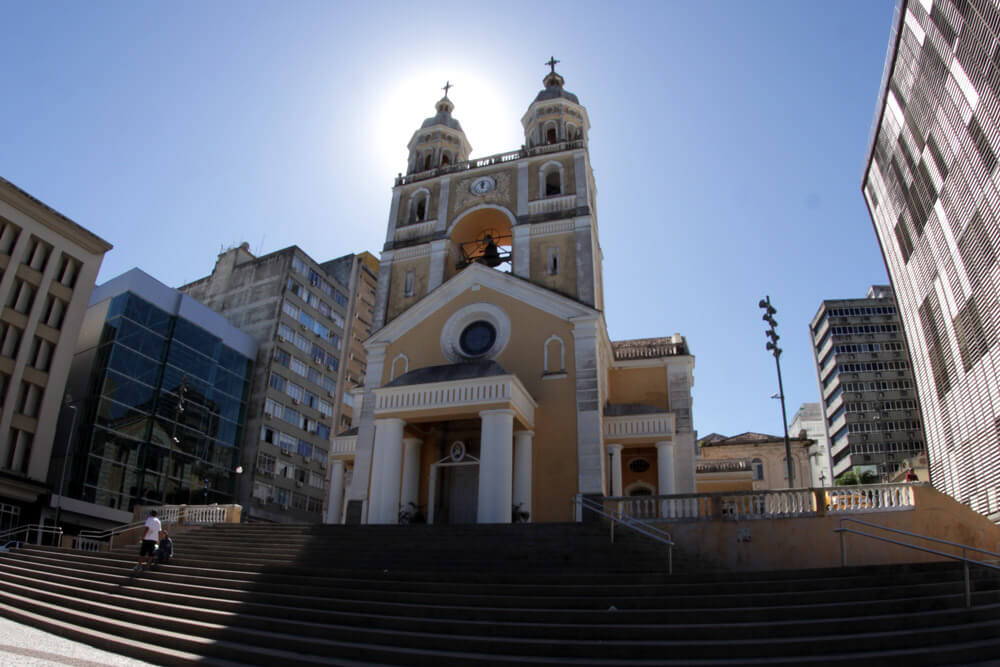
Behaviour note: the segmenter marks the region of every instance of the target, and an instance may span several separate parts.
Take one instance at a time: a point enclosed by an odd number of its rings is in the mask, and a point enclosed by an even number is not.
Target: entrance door
[[[457,465],[448,468],[449,484],[448,511],[449,523],[453,524],[468,523],[476,523],[477,519],[478,497],[478,485],[479,465]]]

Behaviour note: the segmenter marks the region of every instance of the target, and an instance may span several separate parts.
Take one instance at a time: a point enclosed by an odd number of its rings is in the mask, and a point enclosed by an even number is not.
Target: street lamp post
[[[54,523],[58,528],[61,515],[61,507],[64,490],[67,464],[71,455],[74,443],[78,413],[78,409],[68,394],[67,401],[63,404],[73,412],[71,423],[71,427],[67,441],[62,463],[59,490],[56,506],[55,518]]]
[[[779,397],[781,405],[788,482],[789,488],[793,488],[793,477],[794,471],[788,434],[787,419],[780,364],[780,355],[782,351],[776,344],[780,337],[776,332],[777,322],[773,317],[778,311],[772,306],[768,295],[759,302],[759,307],[765,311],[762,319],[769,324],[769,329],[765,333],[769,340],[766,344],[766,349],[772,352],[775,359],[779,389]]]

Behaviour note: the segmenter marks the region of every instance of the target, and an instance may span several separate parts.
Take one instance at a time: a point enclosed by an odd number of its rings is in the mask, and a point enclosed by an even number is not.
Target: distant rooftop
[[[637,339],[611,342],[615,360],[620,361],[661,358],[686,355],[690,354],[687,347],[685,339],[679,333],[669,337]]]

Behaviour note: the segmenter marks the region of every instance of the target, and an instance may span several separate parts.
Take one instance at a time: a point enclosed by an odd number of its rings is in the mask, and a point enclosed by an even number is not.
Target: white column
[[[337,459],[330,459],[331,469],[331,473],[328,500],[328,507],[325,524],[337,524],[341,522],[342,511],[344,495],[344,461]]]
[[[623,446],[620,444],[609,444],[607,447],[612,456],[610,461],[612,482],[611,495],[618,497],[623,496],[622,481],[622,454]]]
[[[402,466],[402,439],[405,422],[398,418],[375,419],[374,457],[368,519],[369,524],[393,524],[398,523],[400,492],[400,477]]]
[[[529,513],[529,521],[533,520],[532,509],[532,445],[534,431],[519,431],[514,434],[515,438],[514,447],[514,469],[512,506],[519,506],[519,511]]]
[[[480,465],[479,470],[477,516],[477,523],[510,523],[512,504],[512,469],[513,425],[514,411],[509,409],[480,411],[481,423]]]
[[[674,469],[675,469],[673,457],[674,451],[673,446],[673,442],[668,441],[656,442],[657,456],[658,482],[658,495],[669,495],[674,493],[675,486],[674,477]]]
[[[415,511],[415,507],[418,503],[419,477],[419,469],[422,440],[415,438],[403,438],[404,450],[402,488],[400,502],[401,509],[410,512]],[[414,507],[409,506],[411,502]]]

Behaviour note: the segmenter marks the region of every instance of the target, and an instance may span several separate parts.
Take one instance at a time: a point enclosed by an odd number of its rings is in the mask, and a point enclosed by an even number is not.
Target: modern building
[[[809,487],[811,461],[809,451],[814,442],[807,438],[789,436],[789,443],[792,454],[792,484],[788,480],[788,471],[784,437],[752,432],[746,432],[729,438],[715,433],[698,440],[699,454],[696,466],[697,493],[769,490]]]
[[[77,416],[64,475],[62,456],[53,463],[50,479],[56,491],[51,505],[60,511],[62,523],[92,526],[129,523],[136,504],[229,504],[235,501],[250,384],[257,347],[255,341],[196,300],[165,285],[140,270],[133,269],[95,288],[78,339],[67,389],[73,397]]]
[[[809,326],[834,479],[838,478],[851,468],[859,467],[887,480],[899,470],[901,460],[926,450],[919,407],[907,348],[891,288],[887,286],[871,286],[865,298],[824,300]]]
[[[996,36],[1000,31],[1000,7],[995,0],[898,1],[861,185],[898,303],[912,358],[927,438],[931,481],[935,486],[978,511],[1000,521],[1000,345],[1000,275],[996,264],[1000,248],[1000,195],[997,166],[1000,149],[1000,59],[997,55]]]
[[[796,412],[788,428],[789,436],[801,439],[807,439],[814,442],[808,447],[811,485],[814,489],[833,485],[832,463],[829,445],[826,434],[826,425],[824,412],[820,403],[803,403]]]
[[[65,386],[76,339],[103,257],[112,245],[0,177],[0,335],[0,530],[38,521],[50,490],[46,483]]]
[[[567,91],[554,69],[522,118],[525,146],[507,153],[470,160],[471,147],[446,95],[411,137],[407,173],[396,178],[390,207],[386,246],[381,256],[372,335],[366,342],[367,369],[356,426],[336,440],[355,451],[354,473],[346,497],[345,521],[386,524],[422,516],[433,523],[507,523],[513,520],[566,521],[576,516],[572,503],[577,496],[623,494],[623,457],[641,454],[655,471],[655,485],[637,492],[664,494],[693,492],[695,449],[691,394],[694,360],[682,335],[611,342],[606,327],[594,180],[588,149],[589,119],[577,96]]]
[[[349,255],[322,265],[294,246],[256,258],[245,244],[221,253],[211,275],[178,288],[228,319],[230,323],[252,337],[260,347],[250,398],[242,464],[245,471],[238,498],[249,518],[277,522],[321,522],[327,496],[331,439],[340,414],[350,415],[350,408],[342,408],[345,385],[351,380],[358,381],[365,369],[365,359],[355,339],[366,337],[366,324],[371,322],[370,306],[358,301],[359,294],[371,303],[372,262],[360,256]],[[347,472],[338,465],[337,474]]]

